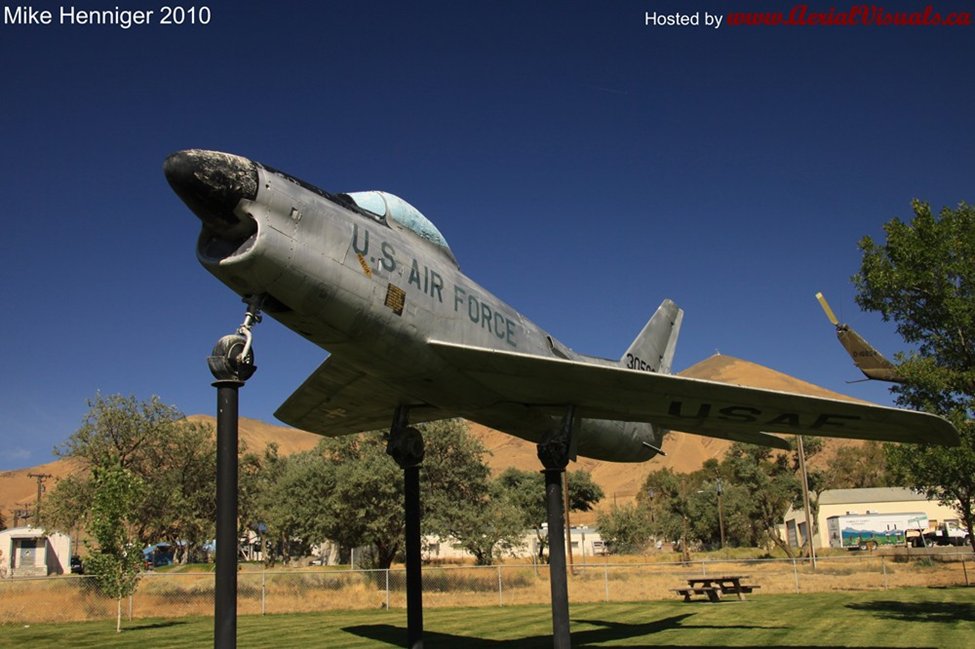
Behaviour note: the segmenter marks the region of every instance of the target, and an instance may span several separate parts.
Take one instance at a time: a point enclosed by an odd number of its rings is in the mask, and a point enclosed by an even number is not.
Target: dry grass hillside
[[[641,464],[620,464],[582,458],[569,469],[587,469],[606,494],[605,504],[632,501],[648,473],[667,467],[679,472],[690,472],[699,469],[704,461],[711,458],[720,459],[730,445],[727,441],[674,432],[667,437],[664,446],[667,455]],[[715,355],[681,372],[683,376],[847,400],[852,399],[760,365],[729,356]],[[43,465],[0,473],[0,509],[10,526],[13,522],[13,511],[18,508],[34,509],[37,483],[28,473],[47,473],[54,477],[47,482],[48,488],[61,476],[80,468],[65,459]],[[314,448],[320,437],[313,434],[242,417],[240,421],[240,439],[250,451],[261,452],[269,442],[276,443],[282,456]],[[511,466],[527,470],[539,469],[535,445],[474,423],[470,428],[490,453],[488,461],[494,473]],[[810,463],[814,466],[827,461],[840,446],[860,443],[847,440],[828,440],[827,449]],[[214,422],[214,418],[206,415],[192,415],[189,420]]]
[[[19,510],[34,511],[37,493],[37,480],[29,474],[38,474],[51,476],[44,480],[44,488],[49,491],[58,479],[79,469],[78,463],[63,459],[32,467],[0,473],[0,510],[8,527],[13,527],[15,520],[14,511]]]
[[[257,420],[242,417],[239,421],[239,436],[241,447],[248,451],[260,454],[268,444],[273,443],[278,446],[278,453],[285,456],[295,453],[310,450],[321,440],[321,436],[292,428],[271,424]],[[215,417],[207,415],[191,415],[186,419],[196,422],[208,422],[215,428],[216,424]]]

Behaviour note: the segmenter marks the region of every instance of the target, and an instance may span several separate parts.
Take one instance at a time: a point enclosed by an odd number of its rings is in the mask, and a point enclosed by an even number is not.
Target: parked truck
[[[921,512],[883,514],[881,513],[850,514],[827,517],[827,526],[830,547],[852,549],[874,549],[879,546],[902,545],[914,544],[929,526],[928,516]]]
[[[948,520],[938,524],[936,528],[929,529],[925,531],[923,537],[926,546],[938,545],[962,546],[970,544],[970,532],[954,520]]]

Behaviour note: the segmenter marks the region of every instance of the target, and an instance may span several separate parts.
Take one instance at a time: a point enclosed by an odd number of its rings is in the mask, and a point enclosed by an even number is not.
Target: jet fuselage
[[[460,416],[535,442],[558,422],[568,403],[550,403],[551,412],[539,418],[539,408],[504,401],[487,385],[472,380],[428,349],[430,340],[558,358],[578,359],[617,366],[617,362],[578,355],[463,273],[438,232],[398,222],[391,210],[413,208],[393,195],[378,193],[362,194],[366,206],[387,204],[388,214],[363,208],[348,195],[330,193],[241,157],[206,151],[185,151],[168,158],[165,171],[173,187],[203,222],[196,253],[204,267],[241,296],[265,295],[264,310],[287,327],[402,394],[404,403],[421,419],[439,418],[428,412],[431,408],[444,412],[441,416]],[[663,434],[648,423],[582,419],[577,422],[577,452],[582,455],[617,461],[643,461],[655,455]]]

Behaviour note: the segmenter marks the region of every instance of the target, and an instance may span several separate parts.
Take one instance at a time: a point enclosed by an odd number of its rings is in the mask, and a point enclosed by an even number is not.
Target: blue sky
[[[0,255],[5,303],[0,332],[4,369],[0,392],[0,470],[39,464],[81,424],[89,399],[97,392],[158,396],[187,413],[213,413],[215,397],[205,360],[215,340],[240,324],[244,305],[194,260],[198,222],[170,190],[160,169],[165,155],[185,147],[211,148],[246,155],[333,191],[383,189],[404,196],[442,230],[465,272],[579,352],[618,357],[662,299],[670,296],[687,311],[675,365],[680,370],[720,350],[854,396],[890,403],[883,384],[846,384],[856,377],[812,295],[822,289],[840,316],[889,354],[902,348],[892,325],[856,309],[849,277],[859,268],[858,238],[880,235],[883,221],[909,217],[912,197],[939,207],[975,201],[975,88],[969,80],[975,49],[973,27],[645,27],[644,13],[790,10],[789,2],[674,0],[433,2],[281,2],[213,3],[208,26],[1,26],[0,165],[4,190]],[[256,330],[257,373],[241,393],[241,415],[273,422],[272,412],[322,360],[325,353],[268,319]],[[74,5],[91,9],[154,9],[161,3],[98,0]],[[931,0],[937,11],[965,9],[967,2]],[[925,2],[885,2],[888,9],[918,9]],[[817,11],[843,5],[808,1]],[[57,13],[57,2],[34,2]]]

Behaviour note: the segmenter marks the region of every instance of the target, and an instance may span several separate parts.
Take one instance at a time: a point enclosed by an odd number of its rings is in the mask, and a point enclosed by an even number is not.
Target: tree
[[[166,541],[176,549],[176,562],[186,563],[199,553],[203,543],[215,535],[216,505],[216,443],[210,425],[197,424],[178,419],[171,425],[167,436],[145,446],[145,457],[148,463],[140,476],[149,487],[140,505],[140,537],[147,543]]]
[[[278,554],[271,550],[269,543],[268,524],[269,519],[267,494],[271,491],[283,468],[283,459],[278,454],[278,445],[272,442],[267,444],[262,455],[249,451],[241,444],[241,455],[238,471],[238,536],[244,538],[250,531],[258,534],[261,546],[261,555],[266,566],[273,566]]]
[[[547,521],[547,513],[545,501],[545,476],[539,471],[525,471],[510,467],[496,477],[499,487],[520,512],[520,529],[535,529],[538,545],[538,558],[543,560],[547,539],[547,532],[544,525]],[[593,481],[590,472],[582,471],[567,472],[569,511],[590,511],[593,507],[604,495],[600,486]]]
[[[924,444],[887,447],[887,458],[893,474],[946,505],[955,507],[969,530],[975,529],[975,345],[975,208],[962,203],[955,210],[944,208],[936,218],[928,204],[916,200],[912,204],[914,216],[910,224],[895,218],[884,225],[886,240],[882,245],[865,236],[859,243],[862,254],[860,271],[853,278],[857,291],[857,301],[862,309],[879,312],[885,321],[893,321],[900,336],[915,349],[895,356],[903,381],[891,388],[899,405],[936,413],[949,419],[960,431],[961,443],[957,449]],[[975,550],[975,534],[971,541]]]
[[[688,545],[691,538],[691,509],[689,499],[689,494],[696,491],[697,486],[702,481],[700,472],[693,474],[678,474],[667,468],[648,474],[636,501],[643,505],[649,512],[651,532],[664,538],[678,540],[681,549],[682,558],[685,562],[690,560]]]
[[[650,541],[652,534],[651,523],[646,509],[636,503],[632,503],[621,506],[613,505],[609,511],[601,511],[597,516],[597,525],[601,537],[611,552],[619,554],[630,554],[642,551]]]
[[[164,404],[155,395],[148,401],[139,401],[133,396],[112,395],[105,397],[99,393],[89,404],[89,410],[80,428],[55,450],[57,456],[81,459],[91,466],[106,466],[115,463],[138,474],[148,472],[147,465],[153,460],[147,453],[147,449],[158,440],[168,437],[177,422],[185,418],[175,407]]]
[[[424,525],[425,531],[445,538],[452,538],[475,557],[476,565],[489,565],[503,553],[512,551],[521,544],[523,529],[520,525],[520,513],[505,491],[491,480],[489,468],[484,460],[485,448],[462,421],[454,419],[435,422],[422,426],[427,440],[425,457],[422,467]]]
[[[308,556],[312,546],[324,541],[334,530],[336,522],[328,517],[335,515],[329,504],[336,490],[337,467],[323,460],[320,444],[318,449],[292,455],[286,458],[277,458],[276,449],[269,449],[265,456],[269,461],[262,491],[257,495],[254,507],[246,513],[258,523],[258,530],[263,526],[263,536],[272,542],[273,548],[265,547],[265,558],[272,563],[278,555],[286,562],[292,559]]]
[[[789,507],[797,502],[801,493],[801,488],[788,454],[775,451],[771,448],[736,442],[729,450],[722,464],[726,466],[732,484],[745,490],[747,497],[740,505],[749,524],[754,542],[761,545],[773,544],[792,558],[794,553],[779,533],[778,527]]]
[[[873,440],[860,444],[840,447],[822,476],[822,489],[864,488],[894,486],[894,480],[888,469],[883,445]]]
[[[388,568],[404,544],[404,489],[403,472],[386,453],[386,443],[381,433],[365,433],[358,435],[323,440],[317,450],[325,467],[332,490],[313,504],[320,506],[323,538],[329,538],[344,547],[372,546],[372,567]],[[288,503],[305,497],[303,493],[292,493]]]
[[[117,633],[121,630],[121,600],[132,594],[137,584],[142,566],[141,546],[132,533],[132,526],[137,517],[137,505],[144,496],[144,484],[133,472],[123,467],[120,462],[113,462],[107,457],[103,464],[94,467],[91,483],[91,516],[89,531],[96,544],[89,556],[86,565],[101,592],[117,600]]]
[[[281,459],[264,460],[271,475],[261,478],[260,471],[246,483],[268,481],[264,494],[258,497],[252,518],[263,523],[285,557],[301,556],[314,544],[328,539],[347,547],[370,546],[372,566],[387,569],[405,546],[404,492],[403,471],[387,453],[384,434],[375,432],[323,440],[314,451]],[[425,533],[453,537],[473,554],[479,563],[489,563],[499,552],[514,547],[521,528],[513,524],[513,507],[491,487],[488,468],[483,459],[484,449],[459,419],[420,425],[425,441],[425,457],[421,467],[422,526]]]
[[[177,548],[179,561],[186,561],[196,547],[212,536],[215,516],[215,442],[210,426],[189,422],[175,407],[164,404],[155,396],[145,401],[119,395],[103,396],[99,394],[89,404],[90,408],[80,428],[55,450],[57,455],[78,460],[86,470],[60,480],[51,494],[46,518],[54,529],[70,530],[90,524],[91,479],[94,468],[116,465],[129,471],[145,485],[137,508],[139,515],[134,532],[139,540],[145,544],[167,541]]]

